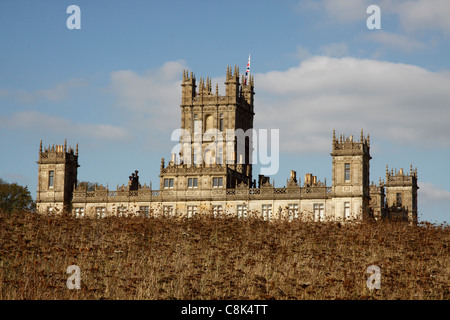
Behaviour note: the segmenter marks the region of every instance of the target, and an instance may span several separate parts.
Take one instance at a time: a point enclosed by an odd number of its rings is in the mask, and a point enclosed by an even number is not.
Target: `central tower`
[[[242,183],[249,185],[252,183],[252,167],[251,162],[253,131],[254,107],[254,84],[252,75],[245,84],[243,75],[240,83],[239,78],[239,68],[235,66],[234,70],[228,66],[226,71],[225,94],[220,96],[217,83],[213,92],[211,78],[200,78],[197,85],[195,74],[183,71],[181,106],[181,135],[178,154],[172,154],[170,161],[166,167],[163,158],[161,163],[160,184],[161,189],[173,188],[179,190],[193,188],[203,189],[218,188],[233,188]]]

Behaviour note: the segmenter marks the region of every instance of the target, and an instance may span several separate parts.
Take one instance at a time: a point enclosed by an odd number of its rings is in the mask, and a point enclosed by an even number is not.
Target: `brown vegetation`
[[[106,218],[100,219],[41,216],[29,213],[16,214],[0,214],[0,299],[450,299],[449,226],[425,224],[413,226],[403,223],[361,223],[357,224],[286,222],[268,222],[252,219],[198,217],[180,220],[165,218]],[[81,290],[69,290],[65,284],[70,275],[65,272],[70,265],[78,265],[81,271]],[[381,267],[381,289],[368,290],[366,283],[369,276],[366,271],[371,264]]]

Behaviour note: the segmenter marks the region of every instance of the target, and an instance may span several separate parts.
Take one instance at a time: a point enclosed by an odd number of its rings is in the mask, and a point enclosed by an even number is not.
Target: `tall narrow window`
[[[262,218],[265,220],[269,220],[271,219],[272,211],[272,205],[270,204],[265,204],[267,205],[262,205]]]
[[[223,213],[223,209],[222,205],[213,205],[212,208],[213,209],[213,213],[214,217],[221,216]]]
[[[317,221],[323,221],[324,219],[324,204],[322,203],[319,204],[315,203],[317,204],[313,204],[314,216],[314,220]]]
[[[188,178],[188,188],[197,188],[198,186],[198,178]]]
[[[298,217],[298,204],[288,204],[288,209],[289,221],[292,221],[293,219]]]
[[[195,148],[195,144],[194,142],[193,157],[193,163],[196,165],[201,163],[198,163],[197,150],[196,146]]]
[[[237,212],[238,218],[245,218],[247,213],[247,206],[245,205],[237,205]]]
[[[350,218],[350,202],[344,202],[344,216],[346,220],[349,220]]]
[[[164,216],[172,216],[173,214],[173,206],[163,206],[163,212]]]
[[[173,188],[174,183],[174,179],[172,178],[167,178],[165,179],[164,180],[164,187],[165,189],[172,188]]]
[[[223,187],[223,178],[221,177],[214,177],[213,180],[213,188],[216,188]]]
[[[149,217],[149,206],[140,206],[139,209],[140,215],[144,217]]]
[[[223,147],[218,147],[218,151],[217,162],[219,164],[223,164]]]
[[[401,207],[402,205],[402,195],[401,193],[397,193],[396,196],[396,203],[398,207]]]
[[[195,205],[188,205],[187,208],[187,214],[188,218],[190,218],[194,216],[197,212],[197,206]]]
[[[75,208],[75,214],[76,218],[79,218],[84,217],[84,208],[80,207],[76,207],[78,208]]]
[[[106,207],[96,207],[96,214],[97,218],[102,218],[106,216]]]
[[[198,115],[196,114],[194,114],[194,122],[193,120],[194,133],[198,133],[202,130],[200,130],[201,123],[198,119]]]
[[[345,163],[344,168],[345,171],[344,176],[344,180],[347,182],[351,181],[350,180],[350,165],[349,163]]]
[[[120,217],[126,217],[127,215],[126,207],[122,205],[117,207],[117,216]]]
[[[222,132],[223,132],[224,128],[224,117],[223,113],[220,114],[219,125],[219,131]]]
[[[48,186],[49,188],[53,188],[54,186],[54,171],[49,171],[49,175]]]

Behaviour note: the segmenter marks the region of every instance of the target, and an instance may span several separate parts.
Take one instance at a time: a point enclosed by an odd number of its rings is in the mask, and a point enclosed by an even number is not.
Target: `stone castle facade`
[[[239,80],[239,69],[227,67],[224,95],[220,95],[217,84],[213,93],[210,78],[200,79],[198,86],[194,74],[183,73],[181,106],[181,129],[189,135],[180,138],[180,151],[178,155],[173,154],[168,164],[161,160],[159,189],[154,190],[149,186],[140,184],[137,170],[130,176],[128,184],[113,190],[103,186],[96,186],[91,191],[84,185],[77,183],[78,159],[78,143],[75,150],[64,144],[43,148],[40,143],[38,165],[37,210],[41,213],[51,212],[55,213],[70,212],[78,216],[134,215],[155,216],[161,215],[190,217],[196,214],[235,215],[242,217],[256,215],[268,220],[279,219],[296,219],[320,221],[337,221],[390,218],[417,222],[417,169],[410,167],[409,174],[403,171],[386,168],[385,181],[379,180],[379,184],[370,183],[370,139],[361,132],[359,140],[341,135],[337,138],[333,130],[331,155],[332,159],[332,179],[330,187],[310,173],[305,174],[303,184],[295,171],[291,171],[286,187],[276,188],[270,181],[269,177],[258,175],[258,185],[252,175],[251,153],[254,112],[254,77]],[[248,134],[239,142],[233,132],[240,129]],[[214,143],[219,136],[222,143]],[[216,132],[205,136],[204,132]],[[200,134],[204,139],[195,139]]]

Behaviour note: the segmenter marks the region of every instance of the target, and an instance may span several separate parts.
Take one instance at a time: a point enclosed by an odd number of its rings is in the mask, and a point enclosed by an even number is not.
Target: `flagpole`
[[[250,72],[251,64],[250,59],[251,61],[251,56],[249,53],[249,59],[248,63],[249,65],[249,69],[248,76],[250,76]]]
[[[248,64],[247,65],[246,71],[245,84],[244,82],[245,86],[247,83],[248,78],[249,80],[250,70],[250,63],[251,55],[249,54]]]

